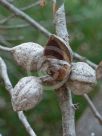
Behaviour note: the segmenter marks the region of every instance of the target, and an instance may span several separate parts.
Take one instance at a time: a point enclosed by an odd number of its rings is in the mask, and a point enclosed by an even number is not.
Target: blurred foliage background
[[[65,3],[66,14],[67,24],[70,36],[70,44],[73,50],[77,52],[86,57],[92,61],[96,63],[100,62],[102,58],[102,4],[102,0],[72,0],[68,1],[66,0]],[[35,108],[29,111],[25,112],[31,125],[35,130],[38,136],[61,136],[61,116],[57,98],[55,93],[52,89],[51,91],[44,91],[44,98],[42,102]],[[23,20],[15,16],[9,19],[8,18],[12,13],[10,12],[1,5],[0,6],[0,44],[4,46],[11,47],[15,46],[22,43],[31,41],[36,42],[43,46],[47,43],[47,38],[41,33],[33,27]],[[3,82],[0,78],[0,132],[5,136],[12,136],[10,135],[19,136],[26,136],[28,135],[25,130],[18,118],[16,113],[13,112],[10,100],[10,97],[4,86]],[[51,1],[47,0],[46,6],[44,8],[40,7],[37,0],[7,0],[16,6],[21,9],[29,5],[33,5],[32,6],[23,11],[26,13],[37,21],[52,33],[56,33],[55,32],[53,21],[52,5]],[[19,67],[16,64],[13,60],[11,55],[9,53],[0,51],[0,56],[3,57],[8,67],[8,74],[14,86],[21,77],[27,76],[27,73]],[[74,103],[79,102],[80,106],[78,111],[76,111],[76,120],[78,120],[84,111],[87,106],[87,104],[83,98],[79,96],[73,96]],[[98,87],[96,87],[90,97],[92,97],[97,93]]]

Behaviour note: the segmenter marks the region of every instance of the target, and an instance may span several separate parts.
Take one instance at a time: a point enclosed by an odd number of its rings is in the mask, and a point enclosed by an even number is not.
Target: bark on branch
[[[60,88],[60,89],[56,91],[59,99],[59,102],[62,114],[62,122],[63,132],[63,136],[76,136],[75,127],[74,113],[74,109],[72,105],[73,105],[72,101],[71,90],[68,90],[70,89],[66,86],[68,85],[64,85],[64,86]],[[64,7],[64,1],[62,0],[61,6],[58,7],[58,9],[55,13],[54,19],[55,23],[56,31],[57,35],[66,41],[67,45],[69,45],[69,39],[66,25],[66,21]],[[54,1],[53,0],[54,4],[57,4],[56,2]],[[59,5],[59,2],[58,4]]]

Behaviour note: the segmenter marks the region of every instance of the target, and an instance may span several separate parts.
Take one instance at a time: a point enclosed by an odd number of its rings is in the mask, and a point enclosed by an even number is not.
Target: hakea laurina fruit
[[[76,62],[78,63],[73,63],[72,66],[72,71],[70,75],[70,80],[68,82],[69,87],[70,87],[74,94],[79,95],[84,95],[82,94],[87,93],[91,91],[93,86],[96,84],[96,73],[94,69],[93,69],[87,64],[83,62]]]
[[[51,35],[45,47],[44,52],[44,56],[48,58],[55,58],[61,60],[67,61],[67,62],[71,63],[73,59],[72,50],[70,46],[65,43],[67,42],[64,42],[64,40],[57,36],[53,34],[54,35]]]
[[[37,64],[40,59],[41,57],[42,59],[43,53],[44,48],[40,45],[36,43],[30,42],[26,42],[28,43],[24,43],[19,45],[12,48],[11,49],[10,51],[12,52],[14,58],[18,65],[22,67],[26,70],[37,70]]]
[[[12,92],[12,104],[14,111],[19,111],[28,110],[36,106],[41,100],[43,96],[43,92],[42,83],[40,79],[36,77],[32,76],[28,76],[30,77],[25,77],[23,78],[17,83]]]
[[[48,75],[49,75],[56,81],[61,81],[68,78],[69,75],[71,71],[71,65],[67,62],[63,60],[48,58],[49,59],[45,59],[47,60],[43,62],[45,63],[42,64],[42,69],[44,69]]]
[[[46,70],[48,74],[54,78],[56,80],[65,80],[63,79],[67,76],[68,78],[71,71],[71,63],[73,59],[72,51],[70,47],[70,46],[67,45],[64,41],[64,40],[55,35],[51,35],[46,45],[44,51],[45,63],[46,65],[46,61],[48,65],[47,66],[45,65],[47,69],[48,70]]]

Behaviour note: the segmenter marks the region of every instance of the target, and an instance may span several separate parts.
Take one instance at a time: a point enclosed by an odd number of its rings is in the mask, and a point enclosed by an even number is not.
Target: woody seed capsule
[[[41,100],[43,96],[43,91],[41,83],[41,80],[40,79],[36,77],[31,76],[29,77],[25,77],[20,80],[16,85],[13,90],[12,95],[12,104],[14,111],[19,111],[28,110],[36,106]]]
[[[11,51],[14,57],[14,58],[18,65],[22,67],[26,70],[37,70],[37,64],[40,59],[41,57],[42,59],[43,53],[44,48],[40,45],[36,43],[30,42],[27,43],[24,43],[12,48],[12,49]]]
[[[83,62],[76,62],[78,63],[73,63],[72,66],[72,71],[70,77],[70,81],[69,79],[68,84],[74,94],[79,95],[84,95],[82,94],[87,93],[91,91],[93,86],[96,84],[96,73],[94,69],[92,68],[87,64]]]

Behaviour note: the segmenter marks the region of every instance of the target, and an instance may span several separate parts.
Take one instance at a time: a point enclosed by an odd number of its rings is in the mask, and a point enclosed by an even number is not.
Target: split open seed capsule
[[[47,70],[48,74],[52,75],[55,79],[56,76],[56,80],[63,80],[66,76],[66,75],[70,76],[69,75],[71,71],[71,63],[73,59],[72,52],[71,48],[64,42],[64,40],[59,37],[55,35],[51,35],[45,47],[44,52],[45,62],[49,62],[50,65]]]

